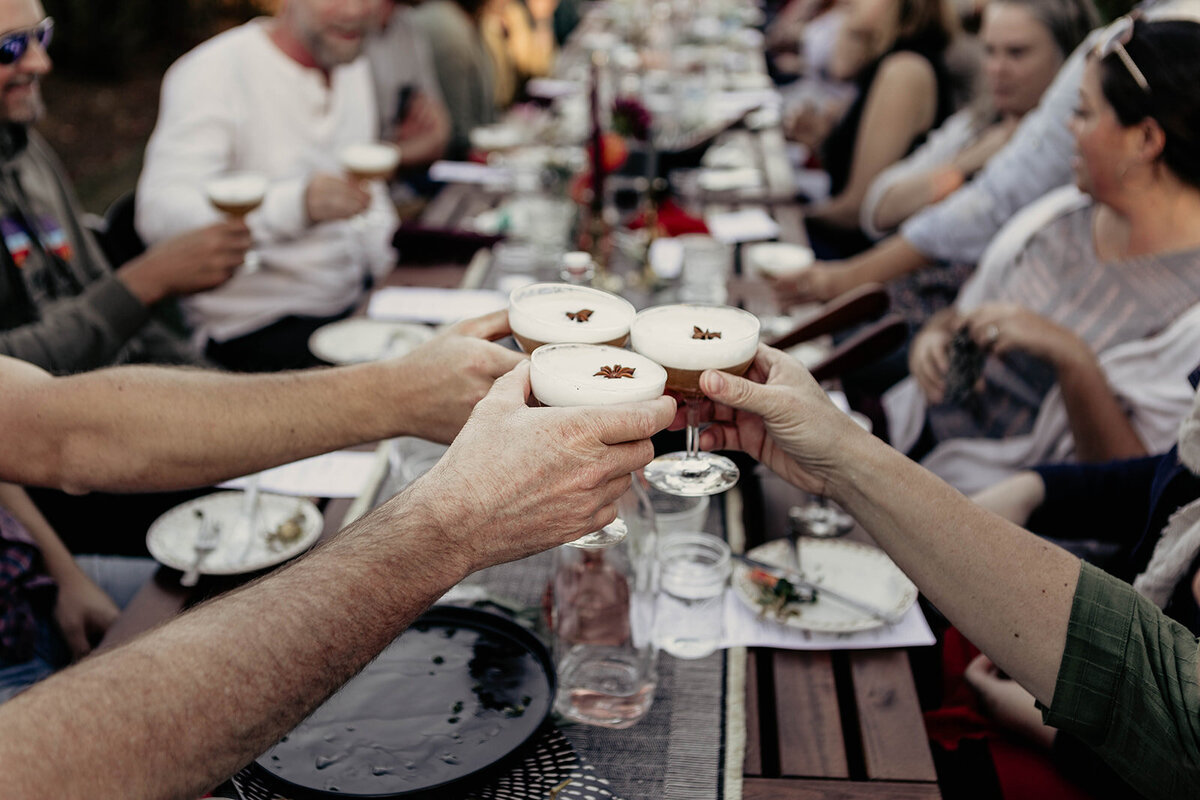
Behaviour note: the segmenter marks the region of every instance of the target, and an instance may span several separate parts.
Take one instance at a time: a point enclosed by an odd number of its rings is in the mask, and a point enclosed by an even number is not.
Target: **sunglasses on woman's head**
[[[1135,18],[1129,14],[1117,19],[1104,30],[1102,38],[1097,44],[1095,50],[1098,57],[1102,58],[1115,54],[1141,89],[1146,93],[1150,93],[1150,86],[1145,76],[1135,63],[1125,46],[1130,42],[1134,30]]]
[[[52,38],[53,30],[53,18],[47,17],[31,29],[13,32],[0,36],[0,65],[12,65],[21,60],[27,52],[31,38],[35,39],[42,49],[48,48]]]

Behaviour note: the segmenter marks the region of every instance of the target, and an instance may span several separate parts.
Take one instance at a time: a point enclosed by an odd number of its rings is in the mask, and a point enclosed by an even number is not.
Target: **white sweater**
[[[205,180],[236,169],[261,172],[271,181],[264,204],[247,218],[263,268],[254,274],[239,274],[221,287],[186,299],[185,308],[199,335],[222,341],[258,330],[289,314],[324,316],[338,313],[360,299],[365,274],[382,277],[394,266],[395,254],[391,242],[398,220],[382,183],[373,184],[371,212],[358,219],[309,225],[304,206],[304,192],[315,173],[343,174],[337,155],[346,145],[376,140],[376,101],[366,58],[334,69],[327,84],[321,71],[301,66],[273,45],[264,20],[256,20],[212,38],[178,60],[164,77],[159,118],[149,145],[137,191],[136,226],[149,245],[221,219],[202,191]]]

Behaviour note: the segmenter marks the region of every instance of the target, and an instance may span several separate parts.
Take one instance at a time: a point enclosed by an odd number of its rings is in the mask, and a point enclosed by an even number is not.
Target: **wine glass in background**
[[[651,485],[664,492],[686,496],[720,494],[735,485],[739,477],[738,467],[727,457],[700,450],[697,403],[704,398],[699,385],[700,376],[705,369],[717,369],[736,375],[742,375],[754,360],[759,340],[760,322],[755,316],[743,310],[727,306],[700,304],[680,304],[654,307],[638,313],[630,328],[632,349],[662,365],[667,371],[667,388],[684,398],[687,413],[686,450],[659,456],[645,468],[644,475]]]
[[[849,514],[830,504],[829,498],[823,495],[815,495],[806,503],[790,507],[788,511],[788,537],[791,543],[796,568],[801,569],[801,560],[799,548],[799,538],[803,536],[820,539],[837,538],[846,535],[854,528],[856,521]],[[870,418],[856,411],[849,411],[848,413],[854,421],[870,433],[873,427]]]
[[[267,178],[262,174],[251,172],[232,172],[208,180],[204,185],[206,196],[214,208],[232,218],[243,220],[263,203],[268,186]],[[260,267],[260,259],[255,249],[250,249],[244,255],[242,271],[249,274],[257,271]]]
[[[338,155],[341,166],[352,180],[362,185],[378,180],[386,181],[390,179],[400,164],[401,152],[399,147],[393,144],[382,142],[371,142],[349,145],[341,150]],[[369,209],[353,218],[352,223],[359,231],[364,227],[371,212]]]

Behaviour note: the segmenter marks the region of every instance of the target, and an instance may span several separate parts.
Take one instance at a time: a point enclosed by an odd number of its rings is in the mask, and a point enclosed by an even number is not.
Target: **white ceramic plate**
[[[348,364],[369,362],[391,357],[403,356],[434,336],[429,326],[356,317],[324,325],[311,335],[308,343],[310,351],[319,358],[333,364]]]
[[[153,523],[147,533],[147,546],[152,556],[162,564],[184,572],[195,560],[194,544],[201,524],[194,512],[202,511],[206,519],[221,526],[221,534],[217,548],[201,561],[200,574],[231,575],[259,570],[285,561],[309,549],[321,534],[324,520],[315,505],[306,499],[265,493],[260,493],[256,530],[248,545],[245,526],[240,523],[243,507],[244,492],[236,491],[210,494],[188,501],[167,511]],[[301,514],[301,535],[291,542],[276,544],[268,541],[268,535],[297,513]]]
[[[897,615],[906,612],[917,599],[917,589],[883,551],[875,547],[843,539],[816,539],[805,537],[800,539],[800,558],[805,577],[819,585],[827,585],[845,594]],[[862,631],[879,627],[883,624],[880,620],[831,600],[823,599],[818,591],[816,602],[809,604],[796,604],[799,613],[787,617],[782,623],[797,629],[837,633]],[[759,587],[748,578],[752,568],[735,562],[732,583],[737,597],[755,612],[761,611]],[[749,551],[748,555],[758,560],[783,567],[791,566],[788,541],[780,539],[768,542]]]

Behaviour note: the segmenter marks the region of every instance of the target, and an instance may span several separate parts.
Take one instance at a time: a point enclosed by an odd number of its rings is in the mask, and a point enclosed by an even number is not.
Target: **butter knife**
[[[794,571],[741,554],[734,553],[733,558],[747,565],[761,570],[776,577],[787,579],[794,587],[810,590],[852,609],[866,614],[887,624],[896,624],[908,613],[895,613],[878,608],[870,604],[843,594],[824,585],[807,580]]]

